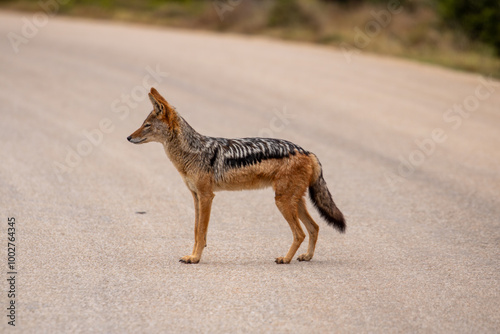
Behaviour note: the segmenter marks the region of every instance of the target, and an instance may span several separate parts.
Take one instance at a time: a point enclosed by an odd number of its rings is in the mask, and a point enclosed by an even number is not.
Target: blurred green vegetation
[[[496,0],[439,0],[438,5],[439,13],[444,20],[449,20],[450,26],[461,30],[470,38],[474,40],[478,40],[494,47],[498,56],[500,53],[500,1]]]
[[[284,39],[311,42],[352,50],[398,56],[484,74],[500,77],[500,0],[281,0],[70,0],[56,10],[58,14],[117,20],[194,29],[201,29],[248,34],[259,34]],[[41,3],[60,3],[56,0],[0,0],[0,8],[31,11],[42,11]]]

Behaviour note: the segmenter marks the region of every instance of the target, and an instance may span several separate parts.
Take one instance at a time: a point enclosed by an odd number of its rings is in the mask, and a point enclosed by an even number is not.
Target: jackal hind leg
[[[319,227],[308,213],[306,206],[305,198],[303,196],[298,204],[298,211],[299,217],[305,226],[308,232],[309,236],[309,240],[307,253],[302,254],[298,256],[297,260],[302,261],[307,261],[311,260],[314,254],[315,247],[317,240],[319,231]]]
[[[294,196],[286,196],[277,194],[275,198],[276,205],[288,223],[292,231],[293,237],[293,242],[288,252],[285,257],[279,257],[274,261],[278,264],[288,264],[291,260],[300,246],[305,237],[305,235],[300,225],[298,217],[298,203]]]

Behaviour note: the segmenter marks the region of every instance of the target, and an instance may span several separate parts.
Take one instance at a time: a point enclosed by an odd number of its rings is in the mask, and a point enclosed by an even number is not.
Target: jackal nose
[[[129,142],[131,141],[132,137],[130,136],[128,136],[127,139]]]

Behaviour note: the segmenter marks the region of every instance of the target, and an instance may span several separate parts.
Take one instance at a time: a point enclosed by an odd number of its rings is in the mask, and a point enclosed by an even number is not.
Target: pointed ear
[[[154,108],[154,111],[155,115],[159,115],[163,113],[165,113],[165,109],[164,105],[160,102],[150,93],[148,95],[151,102]]]
[[[163,98],[159,93],[154,87],[151,87],[150,91],[150,95],[151,93],[155,98],[159,99],[163,99]]]
[[[160,95],[158,91],[153,87],[152,87],[150,91],[150,93],[159,103],[164,105],[166,108],[166,112],[169,113],[169,112],[174,110],[174,109],[167,101],[162,95]]]
[[[160,95],[156,89],[152,87],[150,92],[149,97],[154,107],[156,115],[164,115],[168,123],[172,129],[177,129],[179,125],[179,121],[177,113],[173,107]]]

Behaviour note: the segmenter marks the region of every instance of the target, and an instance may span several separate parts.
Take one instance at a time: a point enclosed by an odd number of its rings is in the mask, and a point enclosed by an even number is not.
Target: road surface
[[[108,333],[253,333],[399,332],[492,333],[500,330],[500,82],[484,77],[411,62],[359,53],[349,60],[341,50],[265,39],[52,17],[34,33],[24,26],[34,15],[2,12],[0,16],[0,183],[2,259],[1,331],[27,333],[103,332]],[[343,236],[327,226],[309,204],[321,231],[313,261],[276,266],[274,258],[285,254],[292,241],[291,231],[275,206],[272,190],[216,193],[208,235],[208,245],[199,265],[184,265],[177,260],[192,251],[194,220],[191,195],[159,144],[131,145],[126,139],[142,122],[152,108],[144,93],[154,85],[193,127],[203,134],[227,137],[270,136],[291,140],[318,155],[335,201],[347,218],[347,233]],[[15,217],[15,298],[8,298],[7,227],[9,217]],[[15,328],[7,324],[10,301],[15,300]],[[307,238],[298,253],[306,250]]]

